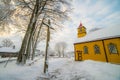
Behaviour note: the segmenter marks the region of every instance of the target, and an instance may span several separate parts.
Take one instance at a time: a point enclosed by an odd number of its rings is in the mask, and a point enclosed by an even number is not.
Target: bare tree
[[[3,42],[1,43],[3,47],[12,47],[13,46],[13,42],[9,39],[5,39],[1,41]]]
[[[0,0],[0,27],[1,25],[0,29],[0,33],[4,33],[8,32],[8,33],[12,30],[10,26],[9,25],[11,22],[12,24],[12,18],[11,17],[13,14],[15,10],[15,8],[13,6],[15,5],[11,4],[11,0]]]
[[[61,27],[60,25],[61,23],[59,22],[66,20],[64,19],[68,19],[67,13],[68,11],[68,8],[70,9],[70,7],[69,6],[66,10],[64,10],[63,11],[62,6],[70,5],[69,4],[70,1],[64,0],[2,0],[0,1],[4,4],[0,4],[0,12],[1,10],[0,17],[0,24],[6,24],[12,23],[12,25],[16,25],[19,30],[24,32],[25,34],[20,51],[18,57],[17,62],[20,63],[25,63],[26,59],[29,58],[30,54],[34,54],[34,49],[37,44],[36,43],[38,40],[41,29],[42,26],[43,28],[46,22],[47,24],[47,22],[49,18],[53,27],[54,25],[54,29],[58,29],[56,28]],[[15,6],[14,4],[11,8],[11,2],[14,2]],[[8,26],[7,28],[9,30],[10,30]],[[46,27],[45,31],[47,29]],[[6,26],[8,25],[4,25]],[[3,28],[5,27],[1,27]],[[4,29],[0,29],[2,30]],[[43,32],[45,32],[44,30]]]
[[[44,3],[39,0],[37,0],[35,1],[34,10],[33,8],[32,13],[29,24],[28,25],[26,33],[24,37],[22,45],[18,56],[17,62],[20,63],[25,63],[26,62],[26,58],[29,56],[31,48],[32,42],[32,37],[35,30],[36,26],[35,27],[38,17],[41,13],[46,4],[46,2]],[[43,4],[43,6],[40,5]]]
[[[64,53],[67,47],[67,44],[64,42],[58,42],[57,44],[56,42],[55,48],[56,52],[57,52],[59,57],[63,56],[64,58]]]
[[[54,22],[54,20],[58,21],[60,17],[61,21],[62,20],[68,17],[66,16],[64,11],[61,11],[59,7],[55,8],[57,4],[58,5],[61,6],[60,3],[62,4],[66,4],[67,2],[63,0],[43,0],[39,1],[41,0],[37,0],[33,2],[34,6],[33,10],[32,8],[30,8],[32,11],[32,15],[30,19],[30,21],[28,25],[27,30],[25,34],[25,36],[23,40],[23,42],[19,53],[18,60],[17,58],[18,63],[20,63],[27,60],[23,60],[24,58],[26,59],[28,55],[29,55],[31,51],[31,47],[32,45],[36,46],[35,44],[38,38],[39,37],[35,37],[35,34],[40,35],[36,33],[38,33],[37,28],[41,28],[41,26],[45,25],[45,22],[46,24],[48,19],[49,19],[53,20],[50,22]],[[42,15],[42,19],[39,27],[36,26],[38,21],[39,21],[39,16],[41,19],[40,15],[41,17]],[[24,0],[22,0],[24,1],[26,0]],[[26,3],[25,1],[24,3]],[[30,0],[27,0],[28,1]]]

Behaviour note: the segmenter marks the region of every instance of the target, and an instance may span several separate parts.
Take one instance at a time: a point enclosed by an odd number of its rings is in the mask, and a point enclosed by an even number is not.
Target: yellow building
[[[80,24],[80,26],[78,28],[78,40],[76,40],[76,42],[74,44],[75,56],[75,60],[78,61],[91,59],[92,60],[101,61],[115,63],[120,63],[120,27],[109,27],[98,30],[90,33],[86,34],[86,28]]]

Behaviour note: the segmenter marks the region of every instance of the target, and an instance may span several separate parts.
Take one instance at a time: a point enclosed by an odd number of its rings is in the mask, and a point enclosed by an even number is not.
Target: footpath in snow
[[[49,70],[50,80],[120,80],[120,65],[107,63],[94,61],[90,60],[82,61],[83,62],[78,61],[74,61],[74,59],[72,58],[50,58],[49,61]],[[44,58],[40,58],[38,61],[31,65],[23,65],[25,66],[16,65],[16,63],[17,62],[13,61],[9,63],[8,64],[6,68],[4,68],[4,63],[1,63],[0,66],[0,80],[40,80],[39,76],[40,77],[43,73]]]

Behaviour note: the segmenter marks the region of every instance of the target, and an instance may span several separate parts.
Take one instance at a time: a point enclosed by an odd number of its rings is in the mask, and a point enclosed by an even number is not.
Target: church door
[[[82,61],[82,51],[77,51],[78,55],[78,61]]]

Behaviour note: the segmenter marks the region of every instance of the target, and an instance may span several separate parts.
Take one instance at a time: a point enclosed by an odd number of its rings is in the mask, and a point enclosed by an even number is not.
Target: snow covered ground
[[[107,63],[102,62],[98,62],[90,60],[82,61],[74,61],[74,59],[72,58],[50,58],[49,61],[49,70],[50,80],[120,80],[120,65]],[[15,61],[9,62],[6,68],[4,68],[4,64],[6,63],[1,63],[0,66],[0,80],[40,80],[40,78],[39,78],[43,73],[43,65],[44,60],[43,58],[39,58],[38,61],[31,65],[31,66],[27,64],[23,66],[19,65],[18,64],[17,66]]]
[[[17,59],[14,57],[10,57],[12,58],[8,57],[6,58],[0,58],[0,63],[3,63],[7,61],[12,61]]]

